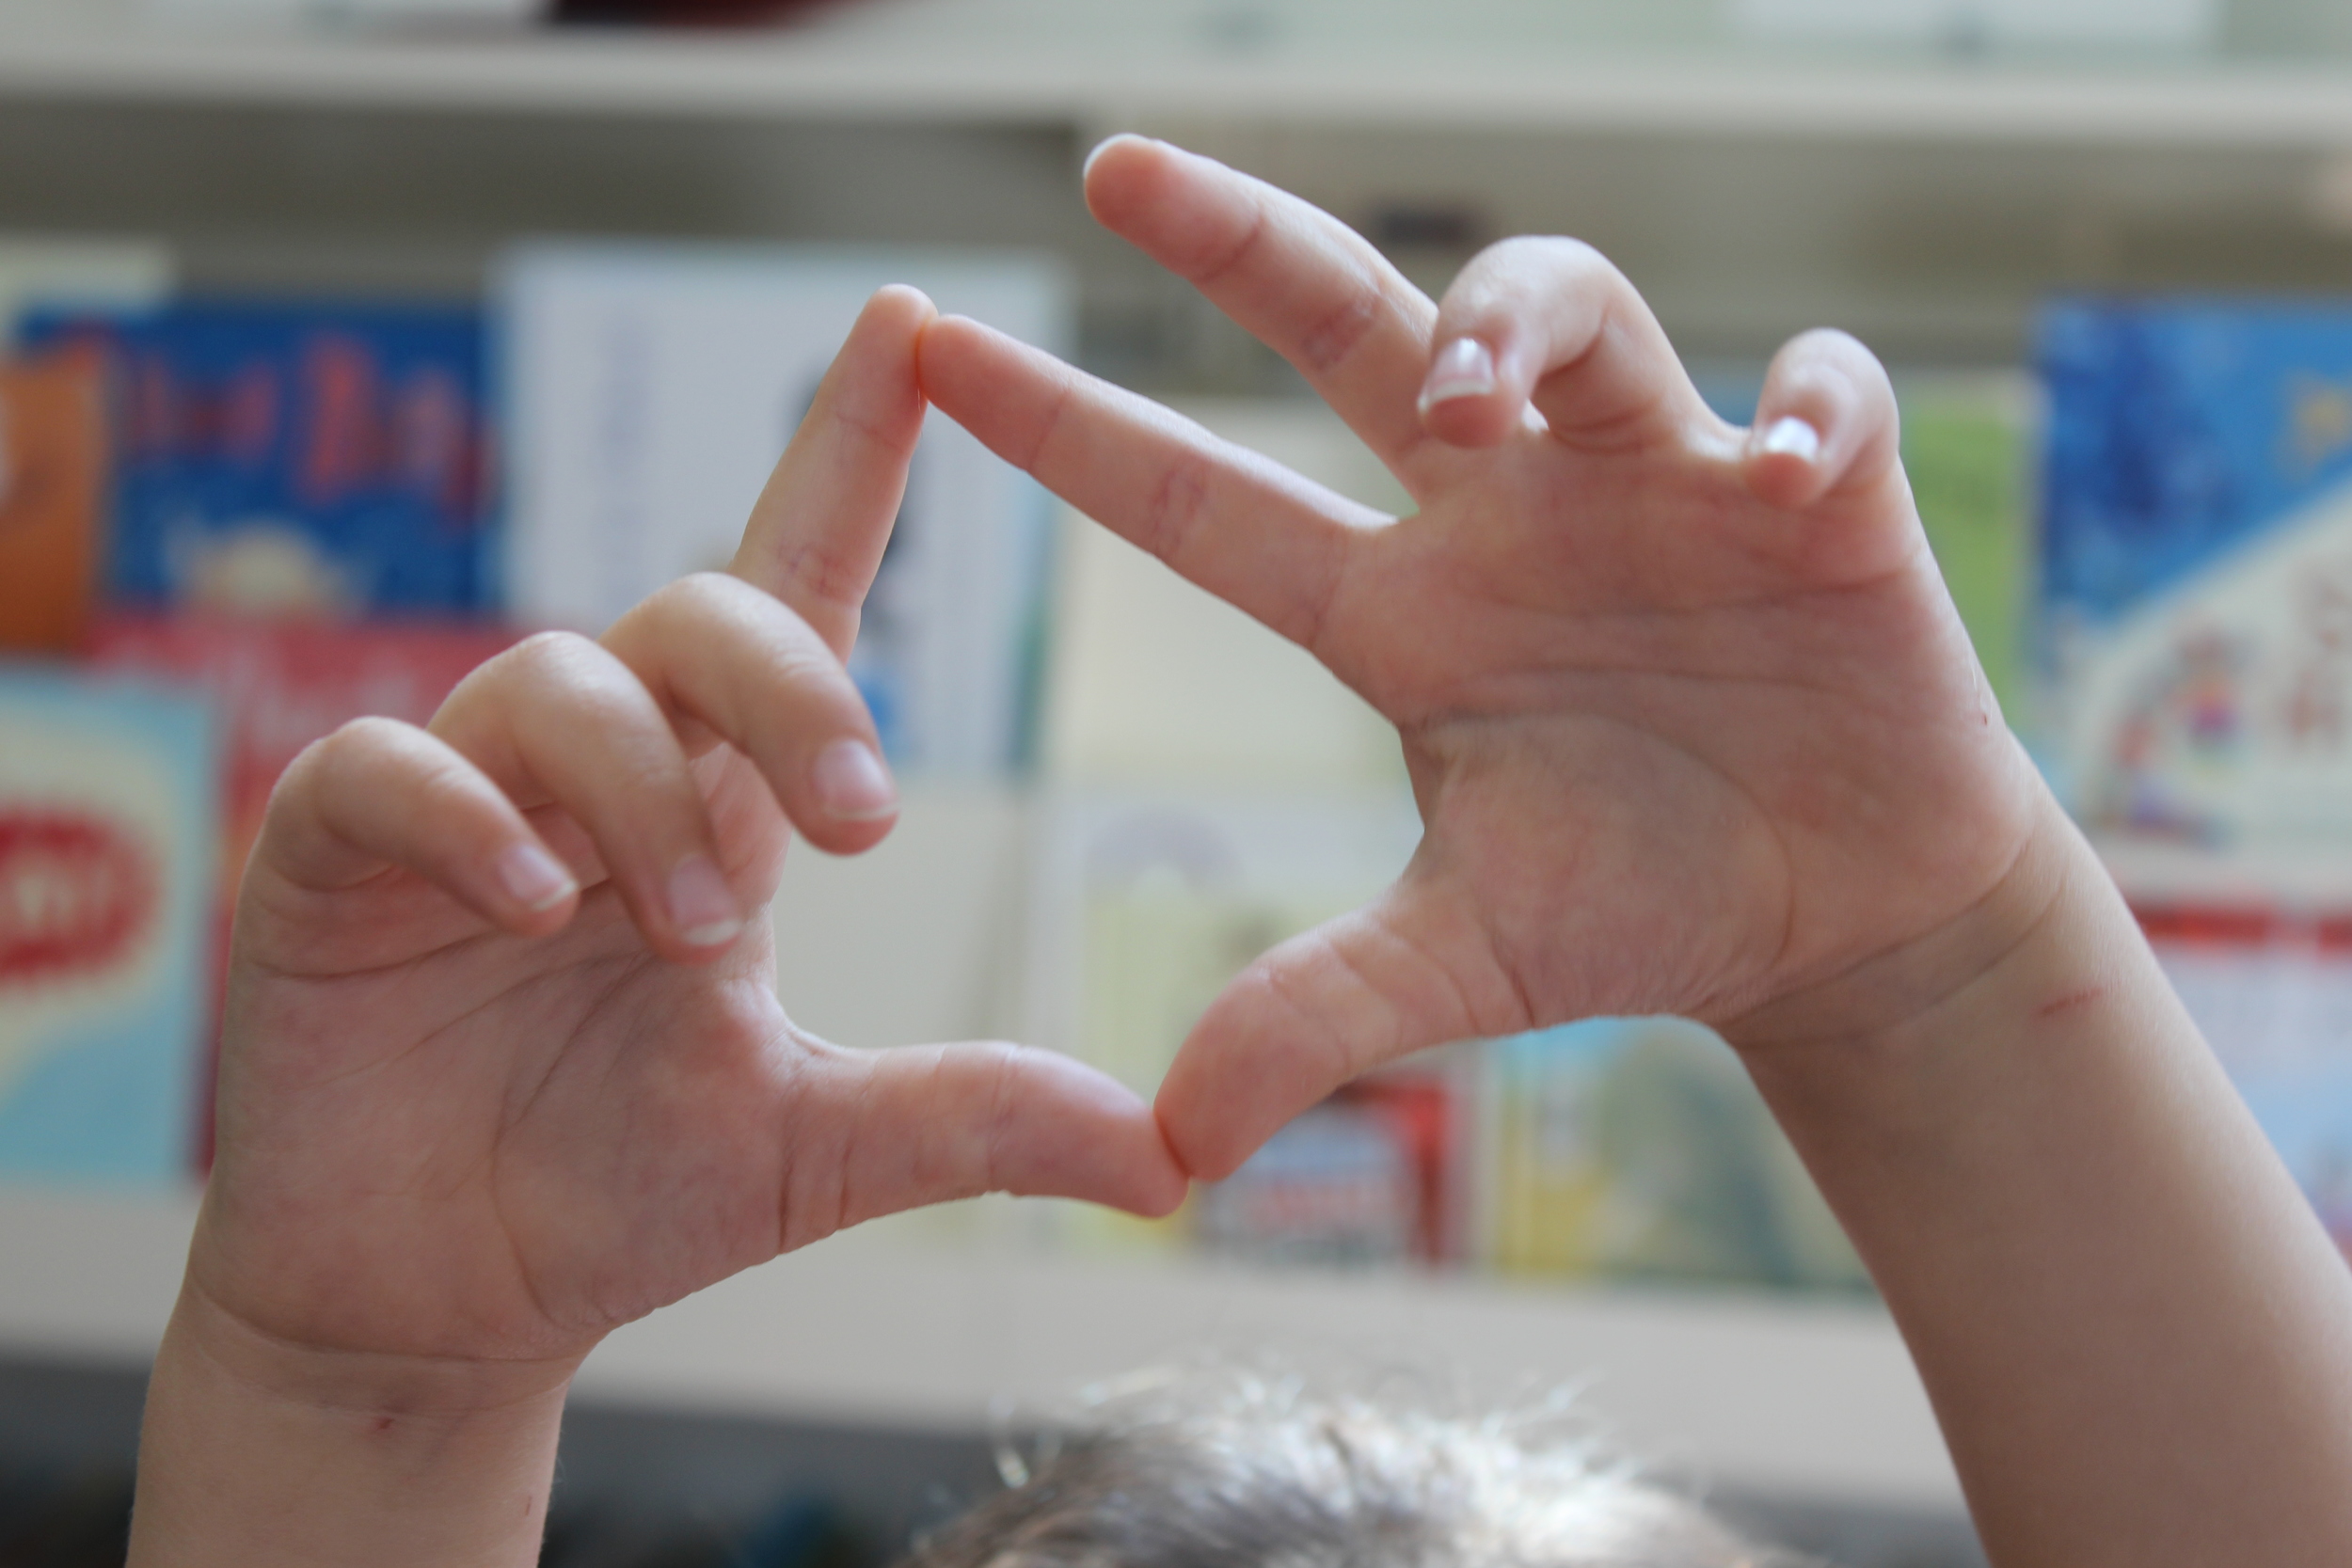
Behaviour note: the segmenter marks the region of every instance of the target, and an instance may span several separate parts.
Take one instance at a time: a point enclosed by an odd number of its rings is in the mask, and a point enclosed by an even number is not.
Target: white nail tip
[[[498,874],[507,892],[533,913],[542,913],[564,902],[577,889],[568,868],[536,845],[525,843],[511,846],[499,860]]]
[[[1808,463],[1818,460],[1821,450],[1821,436],[1808,421],[1793,417],[1783,417],[1765,430],[1757,444],[1759,452],[1775,455],[1793,456]]]
[[[1423,411],[1438,404],[1462,398],[1483,396],[1495,390],[1496,375],[1492,351],[1474,338],[1465,338],[1450,342],[1438,354],[1419,401]]]
[[[707,923],[680,931],[681,939],[690,945],[699,948],[714,948],[732,943],[744,930],[744,923],[739,920],[726,920]]]

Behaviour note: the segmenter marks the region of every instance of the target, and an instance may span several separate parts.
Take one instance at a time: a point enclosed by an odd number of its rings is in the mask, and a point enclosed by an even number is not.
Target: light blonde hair
[[[1806,1560],[1745,1542],[1694,1503],[1606,1458],[1554,1410],[1466,1418],[1432,1415],[1366,1398],[1315,1398],[1293,1381],[1231,1377],[1181,1378],[1138,1396],[1103,1402],[1077,1432],[1046,1437],[1033,1453],[999,1449],[1009,1488],[918,1544],[905,1568],[1798,1568]]]

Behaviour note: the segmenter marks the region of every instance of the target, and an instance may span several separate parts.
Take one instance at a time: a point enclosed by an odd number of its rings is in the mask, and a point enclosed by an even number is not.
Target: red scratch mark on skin
[[[2037,1020],[2044,1020],[2082,1007],[2103,997],[2107,990],[2104,985],[2084,988],[2063,994],[2039,1006],[2034,1015]]]
[[[381,1433],[389,1431],[394,1424],[395,1418],[389,1415],[381,1415],[374,1418],[373,1429],[376,1433]]]

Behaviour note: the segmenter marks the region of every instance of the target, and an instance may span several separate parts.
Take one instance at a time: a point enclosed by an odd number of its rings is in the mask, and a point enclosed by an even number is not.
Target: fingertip
[[[894,819],[898,810],[898,795],[886,765],[874,742],[860,736],[842,736],[821,747],[811,766],[811,785],[818,804],[830,821],[846,827],[870,825]]]
[[[521,935],[545,935],[567,923],[580,895],[579,883],[567,865],[535,840],[522,839],[510,844],[497,858],[494,869],[501,895],[500,923]]]
[[[901,282],[882,285],[869,299],[866,310],[903,316],[919,327],[926,325],[939,314],[936,305],[924,291]]]
[[[1467,334],[1440,342],[1417,400],[1424,430],[1451,446],[1476,449],[1496,446],[1524,429],[1532,415],[1529,401],[1539,367],[1531,362],[1524,340],[1508,330],[1490,327],[1479,335]]]
[[[1100,141],[1087,155],[1082,165],[1081,174],[1082,183],[1090,181],[1098,165],[1108,155],[1120,149],[1136,145],[1150,146],[1150,139],[1134,133],[1117,133]]]
[[[1163,174],[1178,150],[1167,143],[1128,132],[1107,138],[1089,153],[1082,170],[1082,189],[1090,214],[1116,232],[1125,233],[1132,219],[1149,211],[1163,193],[1154,189],[1155,176]]]
[[[1183,1105],[1181,1091],[1173,1098],[1165,1083],[1152,1109],[1155,1121],[1177,1169],[1190,1180],[1214,1183],[1230,1176],[1246,1161],[1251,1149],[1213,1118],[1204,1123],[1189,1114]]]
[[[1768,504],[1785,508],[1802,507],[1813,501],[1828,487],[1821,462],[1825,444],[1821,434],[1811,422],[1791,414],[1761,421],[1751,432],[1744,451],[1745,473],[1750,491]]]
[[[669,929],[667,944],[673,957],[687,963],[707,961],[728,951],[745,931],[748,923],[741,905],[723,871],[709,855],[697,850],[683,857],[672,868],[664,889],[663,911]]]
[[[961,314],[943,313],[929,319],[919,335],[915,355],[918,381],[925,396],[937,404],[943,391],[951,395],[961,383],[972,378],[975,356],[987,352],[996,335],[983,324]]]
[[[1808,507],[1831,493],[1872,482],[1893,467],[1898,421],[1892,388],[1882,365],[1867,347],[1847,333],[1820,328],[1793,338],[1773,358],[1743,455],[1749,487],[1761,500],[1782,507]]]
[[[1162,1161],[1138,1172],[1132,1194],[1115,1205],[1126,1212],[1147,1220],[1165,1220],[1182,1209],[1190,1193],[1191,1182],[1171,1153],[1163,1149]]]

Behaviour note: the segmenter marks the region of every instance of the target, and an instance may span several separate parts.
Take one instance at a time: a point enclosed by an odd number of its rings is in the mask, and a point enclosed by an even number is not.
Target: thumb
[[[1181,1205],[1187,1184],[1143,1101],[1095,1069],[1054,1053],[993,1041],[868,1051],[817,1045],[787,1142],[781,1250],[789,1250],[880,1215],[995,1191],[1088,1200],[1155,1218]]]
[[[1154,1109],[1178,1161],[1197,1180],[1219,1180],[1232,1172],[1286,1123],[1360,1074],[1426,1047],[1525,1029],[1527,1013],[1471,910],[1459,900],[1408,877],[1373,904],[1274,947],[1232,982],[1195,1024],[1163,1084]]]

